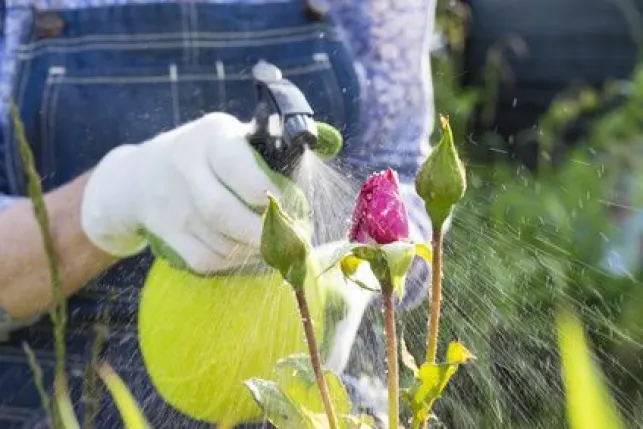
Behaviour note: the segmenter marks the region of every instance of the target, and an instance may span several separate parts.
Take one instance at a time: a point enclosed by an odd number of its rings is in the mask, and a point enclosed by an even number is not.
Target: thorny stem
[[[399,424],[399,376],[398,363],[397,338],[395,320],[395,312],[393,294],[393,287],[386,288],[382,287],[383,305],[385,324],[385,330],[387,353],[388,377],[388,398],[389,408],[388,412],[389,420],[389,429],[397,429]]]
[[[330,429],[338,429],[339,425],[330,397],[329,390],[322,370],[321,361],[314,333],[309,309],[303,288],[294,288],[308,346],[312,365],[320,391],[321,397],[328,420]]]
[[[58,258],[51,233],[50,222],[42,191],[39,174],[36,169],[33,154],[27,141],[23,125],[18,108],[12,100],[10,107],[15,135],[18,142],[20,155],[23,163],[28,184],[28,195],[32,203],[35,216],[41,231],[44,249],[46,254],[52,283],[54,305],[49,313],[54,327],[55,353],[56,357],[55,368],[55,374],[57,378],[64,378],[65,370],[65,330],[67,313],[66,304],[62,290]],[[54,412],[54,427],[62,427],[59,417]]]
[[[432,363],[436,362],[440,314],[442,281],[442,265],[443,235],[441,225],[433,227],[432,254],[431,303],[430,312],[430,316],[428,324],[427,357],[427,362]]]

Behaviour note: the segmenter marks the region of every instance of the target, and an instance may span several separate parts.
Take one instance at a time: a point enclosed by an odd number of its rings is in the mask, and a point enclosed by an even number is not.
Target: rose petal
[[[397,173],[390,168],[382,172],[372,174],[363,185],[358,196],[353,214],[351,228],[349,234],[349,239],[354,242],[365,243],[372,241],[381,244],[385,244],[408,239],[409,234],[408,213],[400,192]]]

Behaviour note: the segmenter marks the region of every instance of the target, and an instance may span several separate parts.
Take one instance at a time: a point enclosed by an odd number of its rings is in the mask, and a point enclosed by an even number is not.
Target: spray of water
[[[637,422],[636,410],[640,408],[640,395],[632,397],[620,383],[628,382],[640,392],[643,384],[632,368],[640,367],[640,362],[627,366],[614,355],[614,346],[635,354],[639,354],[642,346],[631,333],[619,327],[617,316],[623,296],[615,300],[605,294],[606,284],[617,281],[613,275],[595,266],[590,266],[572,253],[575,243],[563,226],[549,223],[541,217],[502,220],[502,216],[492,216],[483,210],[494,202],[474,191],[473,197],[459,208],[447,237],[442,346],[450,334],[461,338],[480,357],[475,365],[463,368],[436,410],[446,427],[458,428],[479,427],[565,427],[564,400],[553,319],[557,304],[571,305],[581,312],[596,342],[611,345],[596,348],[597,355],[609,376],[610,386],[624,416]],[[422,348],[425,311],[421,309],[407,318],[406,339],[416,348]],[[534,224],[533,231],[524,226]]]
[[[341,172],[321,160],[313,151],[305,150],[300,162],[295,170],[294,179],[304,192],[311,205],[313,219],[315,227],[314,243],[319,244],[327,243],[345,238],[351,213],[357,193],[361,184],[348,175]]]
[[[451,228],[446,237],[445,279],[440,354],[451,336],[458,336],[478,357],[477,364],[462,368],[435,410],[445,428],[552,428],[565,427],[564,397],[553,325],[553,312],[557,303],[573,303],[592,324],[588,326],[592,335],[629,352],[628,356],[642,351],[641,332],[624,331],[616,322],[613,307],[607,304],[597,282],[615,281],[613,276],[568,253],[572,239],[561,231],[560,225],[551,224],[539,217],[519,220],[492,216],[483,209],[494,202],[495,196],[469,192],[473,196],[456,210]],[[295,169],[294,179],[309,199],[315,226],[315,243],[320,244],[344,238],[349,224],[349,218],[361,181],[351,178],[351,172],[328,165],[310,151],[306,151]],[[633,371],[642,362],[627,362],[613,355],[613,349],[599,348],[595,349],[599,358],[607,363],[610,385],[624,415],[641,423],[642,396],[627,396],[625,382],[642,392],[643,383]],[[379,306],[375,302],[365,316],[350,364],[367,370],[384,379],[380,318]],[[412,353],[419,357],[424,355],[427,309],[424,305],[401,315],[402,332]],[[234,320],[211,320],[223,331],[231,328]],[[534,236],[526,237],[524,224],[535,223]],[[266,309],[277,308],[279,303],[266,301]],[[587,293],[581,294],[568,285],[577,285]],[[150,402],[148,416],[158,412]],[[506,189],[519,185],[505,184]]]
[[[607,374],[608,383],[623,415],[632,422],[641,422],[642,386],[639,359],[631,359],[643,350],[641,330],[622,329],[618,316],[624,300],[637,300],[635,296],[627,296],[614,284],[615,296],[606,296],[607,284],[619,282],[618,277],[578,255],[575,249],[594,241],[569,232],[584,225],[561,225],[536,212],[530,217],[497,216],[487,210],[496,202],[497,195],[473,191],[456,212],[446,240],[446,260],[441,353],[448,340],[459,336],[479,357],[476,364],[462,369],[455,381],[436,409],[444,427],[457,428],[485,427],[540,428],[565,427],[564,398],[554,325],[555,306],[562,304],[574,306],[588,322],[587,328],[597,345],[595,352]],[[347,178],[347,172],[332,168],[307,152],[297,170],[296,179],[312,203],[318,242],[325,242],[339,238],[345,233],[349,216],[359,184]],[[381,337],[377,336],[379,314],[376,304],[365,316],[351,363],[382,377]],[[403,335],[415,356],[424,356],[427,308],[423,305],[402,315]],[[580,195],[575,211],[594,211],[598,197],[591,192],[578,192],[569,185],[560,192]],[[499,192],[524,192],[520,180],[504,183]],[[597,169],[600,177],[602,168],[586,163],[582,168]],[[628,277],[627,282],[639,283]],[[632,390],[640,392],[633,397]]]

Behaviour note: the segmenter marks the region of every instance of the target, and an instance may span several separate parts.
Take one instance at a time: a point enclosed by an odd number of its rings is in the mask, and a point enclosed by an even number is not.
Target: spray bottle
[[[174,407],[196,419],[217,423],[219,427],[230,427],[243,422],[261,420],[262,414],[243,384],[245,380],[255,377],[270,379],[275,364],[279,359],[295,353],[306,353],[306,347],[294,297],[277,272],[257,267],[207,278],[196,276],[173,268],[164,260],[158,259],[152,267],[142,293],[139,315],[139,341],[148,372],[159,393]],[[248,140],[274,175],[290,177],[298,159],[308,150],[318,151],[326,159],[340,151],[341,139],[325,137],[329,129],[321,126],[321,139],[313,111],[302,92],[292,83],[281,76],[281,71],[272,64],[260,62],[252,69],[257,98],[254,120],[255,128]],[[324,289],[313,269],[306,287],[318,338],[323,334]]]

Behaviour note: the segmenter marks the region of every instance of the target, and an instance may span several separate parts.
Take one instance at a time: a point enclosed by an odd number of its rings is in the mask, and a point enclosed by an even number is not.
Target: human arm
[[[92,171],[46,196],[55,241],[60,257],[61,271],[67,294],[71,294],[118,259],[135,255],[148,246],[151,235],[160,238],[193,271],[204,274],[243,264],[252,254],[258,253],[261,225],[261,215],[252,208],[263,205],[268,190],[279,197],[280,191],[259,166],[246,138],[250,128],[228,114],[214,113],[203,117],[137,145],[122,145],[108,153]],[[13,244],[2,247],[0,265],[0,303],[15,317],[27,317],[44,310],[51,297],[46,261],[42,249],[42,240],[28,200],[23,199],[12,203],[0,216],[0,242]]]
[[[17,198],[6,204],[6,208],[0,212],[0,241],[5,244],[0,247],[0,307],[14,320],[28,320],[46,311],[52,304],[53,292],[50,273],[40,228],[35,217],[31,201],[26,198]],[[73,181],[45,195],[45,202],[49,216],[51,234],[58,259],[64,292],[66,296],[72,295],[90,280],[98,275],[117,260],[92,244],[83,231],[80,220],[80,209],[84,189],[90,173],[86,173]]]

